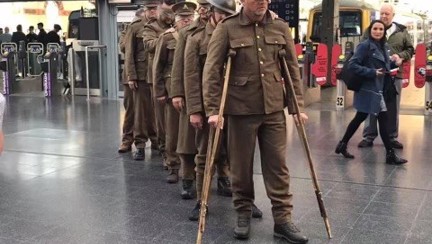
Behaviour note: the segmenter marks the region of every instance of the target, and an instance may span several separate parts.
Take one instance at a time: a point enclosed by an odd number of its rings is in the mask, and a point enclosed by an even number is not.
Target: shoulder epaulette
[[[130,23],[133,24],[138,23],[142,21],[143,20],[139,18],[135,20]]]
[[[240,12],[236,12],[236,13],[225,18],[220,22],[225,22],[226,20],[239,16]]]
[[[190,35],[191,36],[193,36],[205,30],[205,26],[201,28],[198,28],[194,29]]]

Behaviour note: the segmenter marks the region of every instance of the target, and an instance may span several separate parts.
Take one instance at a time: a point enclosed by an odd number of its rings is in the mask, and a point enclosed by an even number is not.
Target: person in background
[[[59,34],[58,34],[61,29],[60,25],[56,24],[54,24],[54,29],[47,33],[46,43],[58,43],[60,46],[60,38]]]
[[[26,36],[27,43],[33,42],[37,42],[38,35],[37,37],[37,35],[34,31],[34,26],[30,26],[29,28],[29,32]]]
[[[4,146],[4,136],[2,127],[3,123],[3,120],[6,103],[4,96],[1,93],[0,96],[0,155],[2,154]]]
[[[39,42],[43,44],[45,48],[47,44],[47,33],[44,29],[44,27],[43,22],[42,24],[41,22],[37,24],[37,27],[39,31],[38,34],[37,38],[37,42]]]
[[[5,27],[4,30],[4,34],[3,32],[0,36],[0,43],[2,43],[11,42],[12,38],[12,36],[9,32],[9,27]]]
[[[399,121],[400,101],[402,89],[403,73],[402,62],[410,62],[414,52],[414,48],[409,34],[406,27],[393,21],[395,14],[394,6],[387,3],[382,5],[380,12],[380,19],[385,25],[385,35],[392,60],[395,60],[396,64],[400,67],[394,81],[397,93],[393,102],[387,103],[388,123],[387,127],[388,129],[391,146],[396,149],[403,149],[403,144],[397,140],[398,135]],[[377,123],[377,117],[371,114],[366,121],[363,133],[363,139],[357,146],[362,148],[366,147],[372,147],[374,139],[378,136]]]
[[[364,77],[360,90],[355,92],[354,97],[354,107],[357,111],[356,115],[349,124],[343,137],[335,149],[335,153],[341,154],[346,158],[354,158],[354,156],[347,151],[347,144],[357,130],[360,125],[369,115],[373,115],[378,118],[380,135],[386,149],[386,163],[396,165],[404,164],[408,161],[396,155],[389,137],[388,124],[388,115],[387,104],[394,102],[396,99],[396,88],[393,80],[389,74],[391,61],[398,62],[389,55],[389,48],[386,43],[384,22],[379,20],[373,20],[368,29],[369,37],[357,46],[355,53],[348,63],[352,68],[352,72],[361,77]]]
[[[12,35],[11,41],[14,43],[16,43],[17,47],[19,47],[20,40],[26,42],[26,36],[23,32],[22,30],[22,26],[20,23],[16,28],[16,33],[15,31]]]

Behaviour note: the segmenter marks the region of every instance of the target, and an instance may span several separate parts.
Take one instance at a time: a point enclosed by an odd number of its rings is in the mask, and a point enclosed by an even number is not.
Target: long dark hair
[[[378,41],[374,39],[373,39],[371,34],[372,28],[373,25],[377,23],[381,23],[383,25],[384,29],[384,33],[383,37],[377,42],[381,44],[379,45],[383,48],[386,42],[386,33],[385,35],[386,30],[384,22],[380,20],[373,20],[369,26],[368,29],[368,35],[371,40],[376,41]]]

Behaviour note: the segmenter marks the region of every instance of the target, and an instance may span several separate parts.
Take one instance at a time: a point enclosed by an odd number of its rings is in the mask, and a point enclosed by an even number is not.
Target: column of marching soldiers
[[[132,143],[136,148],[133,154],[134,160],[145,160],[145,143],[150,139],[152,151],[158,151],[162,155],[164,168],[169,171],[166,181],[172,184],[182,180],[181,199],[192,199],[196,196],[197,200],[189,214],[189,219],[196,222],[200,217],[201,199],[210,127],[204,110],[202,81],[208,46],[213,32],[218,24],[225,18],[236,13],[236,2],[232,0],[197,0],[197,4],[190,2],[176,2],[172,0],[144,0],[143,7],[136,12],[136,17],[123,32],[119,41],[120,48],[125,56],[125,66],[122,79],[124,84],[124,104],[125,110],[122,142],[118,150],[119,153],[132,152]],[[217,194],[231,198],[232,194],[229,172],[229,163],[226,156],[225,140],[223,139],[215,162],[217,178]],[[239,218],[235,232],[237,238],[249,238],[249,218]],[[300,231],[288,221],[288,232],[296,234],[300,244],[307,242],[306,237],[300,236]],[[254,218],[262,218],[262,213],[251,200],[250,215]],[[194,18],[196,11],[199,17]]]

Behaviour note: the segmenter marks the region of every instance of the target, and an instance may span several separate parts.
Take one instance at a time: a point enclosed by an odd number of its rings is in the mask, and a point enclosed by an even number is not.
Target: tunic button
[[[279,41],[275,41],[276,45],[278,42]]]
[[[258,23],[256,23],[255,26],[258,26]]]
[[[260,61],[260,64],[263,64],[263,61]]]
[[[261,74],[261,77],[264,77],[264,74]]]
[[[244,46],[244,43],[241,43],[241,46]]]
[[[258,51],[261,52],[263,50],[260,48],[258,48]]]
[[[255,37],[258,39],[261,37],[258,35]]]

